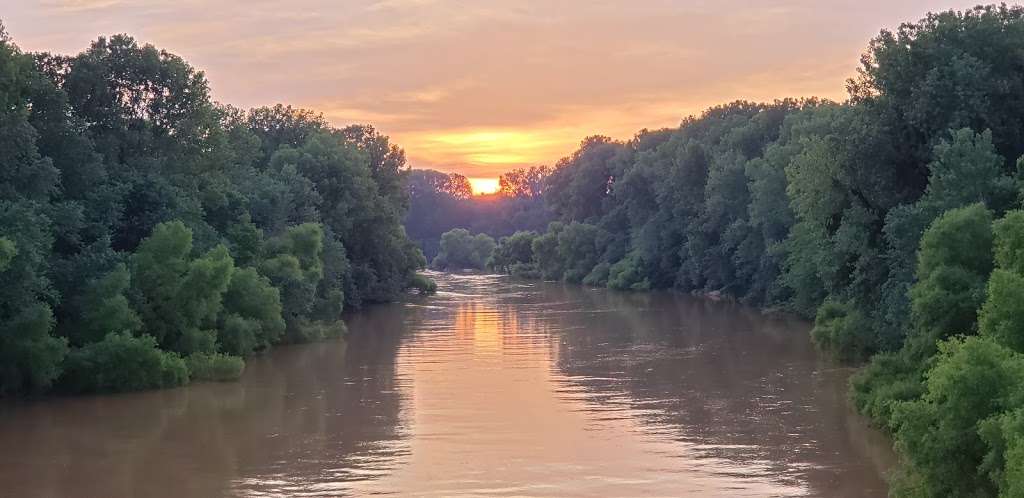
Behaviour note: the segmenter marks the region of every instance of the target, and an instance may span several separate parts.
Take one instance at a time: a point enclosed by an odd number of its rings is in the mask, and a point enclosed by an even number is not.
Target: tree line
[[[493,238],[510,235],[518,231],[542,231],[554,217],[544,201],[543,194],[550,168],[541,166],[516,169],[502,174],[499,179],[499,192],[489,195],[474,195],[468,180],[463,175],[423,169],[415,169],[410,172],[407,187],[410,199],[410,208],[404,222],[409,236],[420,246],[428,260],[433,260],[440,253],[442,236],[445,232],[455,229],[464,229]]]
[[[893,435],[902,461],[891,482],[894,496],[1022,496],[1024,483],[1024,213],[1021,209],[1024,174],[1024,8],[1002,5],[936,13],[881,33],[870,42],[844,103],[807,98],[766,103],[733,102],[684,120],[679,128],[640,132],[628,142],[590,136],[572,155],[561,160],[544,183],[544,198],[555,219],[546,229],[520,232],[500,238],[488,261],[492,269],[516,275],[631,290],[668,289],[725,295],[761,307],[792,311],[814,319],[812,337],[820,347],[846,362],[867,364],[852,381],[851,396],[857,408]],[[473,240],[466,232],[450,242]]]
[[[426,262],[400,223],[409,205],[404,183],[409,171],[403,151],[370,126],[331,127],[319,113],[278,105],[245,111],[213,102],[205,75],[176,56],[123,35],[99,39],[75,56],[22,52],[0,28],[0,276],[0,396],[56,390],[62,392],[120,391],[181,385],[192,379],[227,379],[239,376],[246,357],[277,343],[308,341],[342,332],[341,310],[392,299],[409,287],[431,285],[413,273]]]

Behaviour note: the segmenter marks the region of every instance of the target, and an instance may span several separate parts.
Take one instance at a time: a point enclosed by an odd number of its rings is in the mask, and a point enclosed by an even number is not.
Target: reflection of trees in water
[[[479,345],[504,354],[551,349],[551,341],[543,327],[547,325],[541,318],[545,304],[536,302],[536,283],[517,282],[503,276],[477,273],[447,274],[438,273],[431,276],[443,282],[444,292],[429,300],[431,309],[417,318],[417,326],[413,329],[437,330],[453,334],[458,340],[470,340]],[[416,337],[414,330],[412,337],[408,337],[406,343],[414,346],[417,340],[432,341],[432,337]]]
[[[768,316],[746,306],[667,293],[621,293],[547,285],[538,299],[552,304],[547,315],[561,342],[556,363],[568,383],[582,388],[574,390],[597,411],[623,411],[640,420],[648,434],[680,441],[680,451],[697,458],[723,460],[709,467],[720,473],[762,478],[787,486],[807,486],[817,493],[832,495],[859,495],[872,492],[885,493],[880,471],[892,460],[887,444],[848,408],[846,401],[846,371],[817,356],[807,336],[808,324],[782,316]],[[855,467],[856,462],[871,462],[876,466]]]
[[[115,396],[42,400],[0,410],[0,447],[8,450],[0,461],[0,488],[14,496],[215,496],[227,494],[278,495],[301,491],[334,495],[345,489],[345,481],[370,478],[387,471],[404,452],[399,417],[401,400],[394,384],[394,357],[400,341],[401,307],[388,307],[383,314],[371,309],[353,320],[355,328],[375,329],[378,333],[357,335],[349,344],[334,342],[279,348],[266,357],[253,359],[241,383],[195,385],[189,388]]]
[[[351,480],[376,478],[409,461],[402,397],[411,379],[396,378],[396,361],[416,361],[423,347],[437,346],[437,332],[471,343],[475,354],[519,355],[526,362],[554,360],[553,379],[565,385],[558,393],[597,415],[635,420],[645,437],[667,442],[711,473],[745,472],[780,485],[800,486],[820,495],[870,494],[872,488],[883,490],[874,469],[856,467],[856,462],[885,461],[890,453],[884,442],[873,444],[861,422],[845,406],[845,372],[819,360],[806,336],[806,323],[767,316],[745,307],[664,293],[620,293],[553,284],[518,283],[502,278],[480,276],[447,280],[440,294],[416,306],[375,306],[349,317],[350,341],[281,348],[254,360],[240,383],[198,385],[185,389],[128,395],[41,400],[0,408],[0,494],[15,496],[189,496],[313,494],[335,495],[353,492]]]

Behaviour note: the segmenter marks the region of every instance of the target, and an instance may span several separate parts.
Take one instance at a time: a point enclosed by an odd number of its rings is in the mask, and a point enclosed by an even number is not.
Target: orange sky
[[[77,53],[98,35],[124,32],[180,55],[208,74],[216,100],[244,107],[282,102],[322,111],[334,124],[371,123],[405,148],[412,166],[458,172],[472,178],[492,178],[513,167],[554,163],[591,133],[629,139],[638,129],[674,126],[686,115],[735,99],[766,100],[790,96],[845,97],[844,80],[854,72],[860,53],[880,28],[919,18],[929,10],[971,7],[976,1],[806,0],[547,0],[531,1],[479,0],[291,0],[284,2],[257,0],[6,0],[0,14],[14,40],[25,50]]]

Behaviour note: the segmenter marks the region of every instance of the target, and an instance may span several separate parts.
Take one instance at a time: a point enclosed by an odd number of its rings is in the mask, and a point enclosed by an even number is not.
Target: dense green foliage
[[[241,356],[247,356],[255,351],[267,348],[281,339],[286,327],[286,323],[282,316],[282,307],[279,289],[273,286],[268,278],[258,273],[256,268],[238,268],[232,275],[230,283],[223,297],[224,312],[222,313],[218,339],[222,350],[230,354]]]
[[[556,221],[544,232],[500,238],[491,267],[507,273],[627,289],[670,288],[689,292],[723,294],[758,306],[789,310],[815,319],[812,337],[821,348],[848,362],[870,361],[852,381],[851,395],[857,408],[894,435],[904,464],[892,486],[895,496],[1019,496],[1024,490],[1024,362],[1024,213],[1015,210],[1024,196],[1019,168],[1024,147],[1024,69],[1017,56],[1024,47],[1024,7],[992,6],[933,14],[872,39],[857,76],[848,82],[850,99],[842,103],[813,100],[785,100],[767,104],[735,102],[684,120],[676,130],[643,131],[626,143],[593,136],[555,167],[543,190]]]
[[[527,231],[518,231],[513,234],[500,239],[487,263],[489,268],[504,273],[510,273],[519,265],[533,265],[533,243],[537,236],[537,232]]]
[[[448,269],[484,269],[496,246],[495,240],[486,234],[471,235],[468,230],[459,228],[443,233],[440,242],[440,251],[431,263],[432,267],[443,270]]]
[[[132,390],[180,385],[191,379],[229,379],[241,374],[244,357],[283,341],[295,342],[340,334],[345,325],[338,321],[343,308],[392,299],[409,287],[425,261],[400,224],[409,205],[404,183],[408,172],[403,151],[369,126],[332,127],[318,114],[279,105],[244,111],[213,103],[205,76],[178,57],[122,35],[99,39],[74,56],[22,53],[0,29],[0,272],[5,282],[0,298],[0,395],[45,391],[54,385],[69,392]]]
[[[848,362],[868,362],[852,382],[851,395],[857,408],[894,435],[902,463],[892,488],[897,497],[1020,496],[1024,488],[1024,217],[1021,207],[1024,140],[1024,7],[992,6],[930,15],[872,39],[844,103],[812,99],[723,105],[686,119],[677,129],[644,130],[627,142],[592,136],[554,167],[511,172],[503,177],[501,195],[472,200],[464,177],[427,171],[408,173],[403,152],[367,125],[336,129],[315,113],[278,105],[246,112],[212,103],[204,75],[175,56],[123,36],[101,39],[77,56],[25,54],[0,34],[0,275],[0,394],[44,391],[56,382],[67,391],[110,391],[181,385],[190,379],[227,379],[240,375],[244,356],[277,343],[310,340],[339,333],[342,308],[390,299],[411,285],[425,293],[435,288],[414,272],[426,262],[401,225],[402,219],[439,268],[488,267],[515,275],[632,290],[668,289],[721,295],[814,318],[813,338],[823,349]]]
[[[180,386],[189,381],[191,371],[179,355],[159,349],[155,339],[148,335],[136,337],[126,332],[108,334],[104,339],[72,350],[65,361],[61,387],[71,392],[114,392]]]
[[[184,358],[192,380],[199,380],[222,381],[237,380],[241,375],[245,365],[244,361],[240,357],[219,353],[194,353]]]
[[[438,287],[436,282],[424,275],[416,274],[413,277],[410,283],[410,287],[422,295],[431,295],[436,293]]]

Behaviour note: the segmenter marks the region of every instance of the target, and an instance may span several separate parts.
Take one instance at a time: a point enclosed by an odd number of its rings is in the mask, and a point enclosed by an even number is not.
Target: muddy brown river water
[[[369,308],[348,317],[349,340],[279,348],[250,361],[242,381],[134,394],[0,402],[0,497],[419,496],[795,496],[856,497],[885,496],[884,474],[893,461],[888,442],[853,413],[845,399],[848,371],[817,355],[808,338],[809,324],[798,319],[766,316],[751,308],[671,293],[622,293],[560,284],[521,282],[500,276],[436,274],[441,289],[436,296]]]

